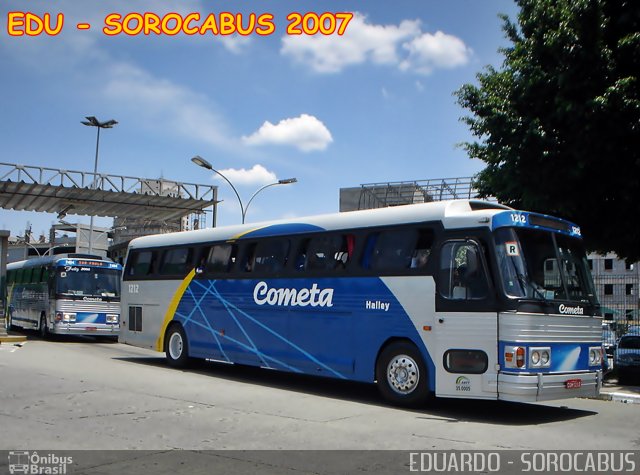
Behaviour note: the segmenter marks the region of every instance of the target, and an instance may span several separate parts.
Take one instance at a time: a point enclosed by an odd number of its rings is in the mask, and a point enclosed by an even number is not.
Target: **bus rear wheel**
[[[188,352],[188,343],[186,335],[182,326],[178,324],[174,324],[168,329],[165,339],[165,350],[167,362],[170,366],[177,368],[182,368],[186,367],[189,361]]]
[[[44,339],[48,338],[49,334],[49,332],[47,324],[46,315],[42,314],[40,318],[39,327],[39,336],[43,339]]]
[[[379,356],[376,366],[376,379],[379,390],[384,398],[395,405],[408,406],[415,406],[425,403],[429,397],[427,370],[421,355],[418,350],[412,343],[404,342],[395,342],[385,347]]]

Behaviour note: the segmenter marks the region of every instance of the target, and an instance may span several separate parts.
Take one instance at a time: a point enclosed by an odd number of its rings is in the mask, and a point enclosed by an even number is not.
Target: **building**
[[[640,325],[640,300],[639,296],[640,278],[640,263],[628,263],[611,252],[605,255],[590,254],[588,258],[604,319],[619,336],[624,333],[628,325]]]

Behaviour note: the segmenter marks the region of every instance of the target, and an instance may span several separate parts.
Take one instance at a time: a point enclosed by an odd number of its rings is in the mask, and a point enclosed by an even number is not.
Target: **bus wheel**
[[[394,404],[405,406],[414,406],[426,402],[429,395],[427,383],[427,369],[419,352],[413,344],[406,342],[395,342],[386,347],[379,356],[376,366],[376,376],[378,388],[385,399]]]
[[[40,318],[39,330],[39,334],[42,339],[46,339],[49,335],[49,333],[46,320],[46,315],[42,314]]]
[[[188,343],[186,335],[181,325],[175,324],[168,329],[165,339],[165,349],[167,362],[170,366],[178,368],[186,367],[189,361],[188,352]]]

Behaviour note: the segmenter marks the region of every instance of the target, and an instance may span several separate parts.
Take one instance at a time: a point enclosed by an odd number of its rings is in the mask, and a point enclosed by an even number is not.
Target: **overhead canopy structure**
[[[212,206],[217,204],[217,186],[187,183],[163,179],[153,179],[122,176],[3,163],[0,163],[0,208],[22,211],[34,211],[56,213],[63,217],[68,214],[93,216],[143,218],[161,221],[176,219]]]

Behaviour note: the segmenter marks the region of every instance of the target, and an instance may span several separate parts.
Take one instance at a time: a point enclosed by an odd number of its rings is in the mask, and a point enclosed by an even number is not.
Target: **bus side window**
[[[296,253],[293,265],[296,271],[304,271],[306,263],[308,250],[310,239],[302,239],[300,242],[297,253]]]
[[[402,229],[398,230],[388,230],[378,233],[375,246],[372,251],[370,262],[371,269],[378,271],[391,271],[409,268],[413,251],[417,239],[416,230],[412,229]]]
[[[218,244],[212,246],[208,254],[205,271],[207,273],[228,273],[235,261],[237,253],[237,246],[234,244]]]
[[[312,237],[309,242],[306,253],[305,270],[310,271],[323,271],[339,269],[343,269],[347,263],[353,250],[354,239],[352,235],[337,235],[320,236]],[[349,246],[349,240],[351,240],[351,246]]]
[[[414,250],[412,254],[411,264],[411,268],[424,270],[426,268],[429,258],[434,239],[433,231],[429,229],[420,229],[418,239]]]
[[[400,271],[406,269],[421,269],[426,267],[433,240],[433,232],[428,229],[407,228],[403,229],[386,230],[373,233],[368,236],[361,262],[363,268],[384,272]]]
[[[42,268],[33,268],[30,282],[33,283],[38,283],[42,280],[41,279]]]
[[[127,275],[131,276],[140,277],[149,275],[152,271],[153,255],[152,251],[134,251],[129,259],[130,263],[127,263],[128,267]]]
[[[190,265],[193,255],[192,248],[183,247],[166,250],[164,253],[159,273],[162,275],[178,275],[183,276],[187,274],[189,263]]]
[[[254,263],[255,259],[256,243],[250,243],[244,245],[240,270],[242,272],[253,272]]]
[[[487,276],[480,257],[480,250],[476,244],[467,241],[448,242],[442,247],[440,270],[440,292],[443,297],[454,300],[460,300],[481,299],[487,297],[488,293]]]
[[[253,272],[275,273],[280,272],[286,264],[289,250],[289,239],[276,239],[278,240],[259,241],[255,249],[253,268]]]

